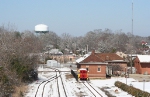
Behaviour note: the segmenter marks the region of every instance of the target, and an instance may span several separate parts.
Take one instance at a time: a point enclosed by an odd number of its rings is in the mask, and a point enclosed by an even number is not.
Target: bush
[[[20,58],[14,57],[11,61],[11,69],[16,72],[16,75],[17,73],[19,80],[20,78],[22,82],[31,81],[39,79],[38,78],[38,73],[33,69],[34,67],[34,63],[32,63],[32,60],[30,58],[26,57],[23,59],[24,58]],[[25,58],[26,58],[26,62],[24,62]]]
[[[129,86],[124,83],[117,81],[115,82],[115,86],[116,86],[126,92],[132,95],[132,96],[139,97],[150,97],[150,93],[143,91],[132,86]]]
[[[38,75],[37,70],[36,72],[33,68],[32,71],[31,69],[29,74],[31,74],[29,76],[31,80],[37,80],[38,79]]]

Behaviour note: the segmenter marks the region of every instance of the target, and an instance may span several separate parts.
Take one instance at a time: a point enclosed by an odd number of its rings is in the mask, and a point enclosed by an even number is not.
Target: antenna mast
[[[131,41],[131,45],[133,45],[133,40],[132,42],[133,38],[133,0],[132,1],[132,30]],[[132,73],[132,52],[133,46],[131,49],[131,75]]]
[[[133,0],[132,1],[132,37],[133,35]]]

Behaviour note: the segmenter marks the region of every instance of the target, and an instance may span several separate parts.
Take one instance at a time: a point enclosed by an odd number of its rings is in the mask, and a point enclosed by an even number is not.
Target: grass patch
[[[15,91],[12,95],[12,97],[24,97],[25,96],[24,93],[26,93],[28,89],[29,88],[25,85],[20,85],[22,86],[15,87]]]

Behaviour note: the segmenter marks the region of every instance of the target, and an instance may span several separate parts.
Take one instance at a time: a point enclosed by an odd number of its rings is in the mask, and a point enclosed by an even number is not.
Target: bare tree
[[[54,32],[50,31],[49,33],[41,34],[39,37],[39,38],[42,42],[43,46],[45,47],[49,45],[53,45],[55,49],[56,48],[59,48],[60,37]]]
[[[69,49],[69,51],[72,47],[73,39],[71,35],[67,33],[63,33],[61,36],[61,39],[59,45],[60,43],[60,48],[64,53],[65,49]]]
[[[42,47],[36,44],[40,44],[40,42],[32,33],[30,36],[26,36],[22,37],[23,34],[20,33],[15,31],[16,32],[10,32],[9,30],[1,28],[0,31],[0,69],[1,67],[0,71],[2,75],[0,75],[0,86],[2,90],[3,88],[2,94],[6,96],[13,92],[13,86],[16,85],[20,84],[23,80],[27,80],[30,79],[29,76],[31,73],[30,71],[34,70],[36,67],[37,58],[35,54],[33,53],[36,53],[40,51],[40,47]]]

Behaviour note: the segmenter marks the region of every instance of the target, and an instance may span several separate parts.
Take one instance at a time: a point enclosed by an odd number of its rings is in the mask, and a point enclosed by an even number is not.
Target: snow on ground
[[[110,79],[91,79],[90,82],[95,88],[96,90],[100,90],[99,91],[103,97],[107,97],[107,95],[105,93],[109,92],[108,93],[112,95],[112,96],[121,97],[132,97],[131,95],[125,92],[120,89],[119,89],[114,85],[115,81],[120,81],[129,85],[131,85],[142,90],[144,89],[145,91],[150,92],[150,82],[138,82],[138,81],[131,78],[117,77],[113,77]],[[85,96],[87,97],[91,97],[92,95],[88,90],[83,84],[76,81],[74,77],[73,79],[71,76],[70,67],[68,66],[69,67],[58,68],[59,70],[64,71],[69,71],[67,72],[62,72],[62,76],[65,87],[68,97],[81,97]],[[41,65],[38,69],[38,71],[40,71],[38,75],[39,79],[39,80],[32,83],[28,86],[29,88],[26,93],[25,96],[26,97],[34,97],[38,86],[41,82],[49,78],[50,78],[55,75],[55,72],[47,72],[48,71],[53,71],[49,68],[46,68],[42,66]],[[44,96],[45,97],[59,97],[56,86],[57,88],[56,80],[54,80],[45,87]],[[36,97],[41,97],[41,94],[40,94]],[[108,92],[103,92],[102,90],[104,90]],[[40,88],[40,91],[42,91],[42,88]],[[46,72],[44,72],[45,70]]]
[[[124,82],[125,80],[125,78],[110,78],[112,79],[108,79],[96,80],[91,80],[91,84],[92,83],[96,86],[100,88],[103,88],[107,91],[114,96],[119,97],[132,97],[132,96],[125,92],[120,89],[114,85],[115,81],[119,81]],[[127,79],[131,81],[135,79]],[[116,93],[115,91],[116,89]]]

